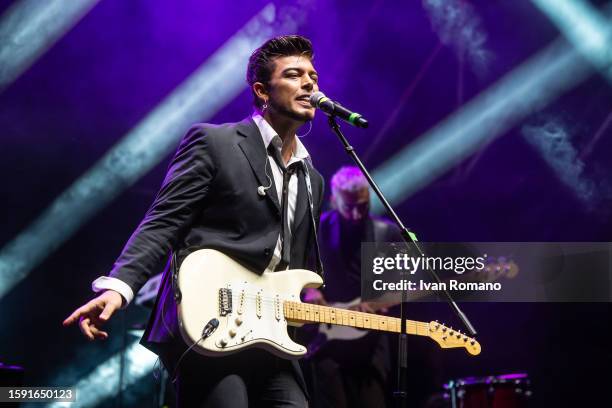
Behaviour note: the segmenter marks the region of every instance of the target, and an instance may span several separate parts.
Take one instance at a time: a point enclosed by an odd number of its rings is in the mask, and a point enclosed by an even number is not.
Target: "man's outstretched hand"
[[[81,332],[90,340],[100,339],[103,340],[108,338],[108,333],[101,330],[102,325],[109,320],[115,311],[121,308],[123,300],[122,296],[118,292],[111,290],[107,290],[100,295],[74,311],[69,317],[64,320],[63,325],[68,326],[78,321]]]

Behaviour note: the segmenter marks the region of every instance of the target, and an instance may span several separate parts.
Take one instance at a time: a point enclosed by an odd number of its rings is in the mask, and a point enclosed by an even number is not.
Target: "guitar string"
[[[293,303],[297,305],[296,307],[301,307],[328,308],[331,310],[349,313],[361,313],[383,318],[393,318],[393,316],[380,315],[375,313],[371,313],[335,307],[333,306],[319,305],[311,303],[294,300],[290,300],[283,298],[276,299],[268,296],[259,297],[262,306],[267,306],[275,309],[278,301],[282,305],[286,302]],[[239,308],[241,294],[232,294],[232,308]],[[253,300],[257,301],[258,296],[251,294],[244,294],[244,300]],[[430,322],[418,322],[428,326]]]
[[[292,300],[284,298],[279,298],[278,300],[273,297],[266,296],[259,297],[262,304],[268,306],[276,307],[277,301],[281,303],[287,302],[294,303],[298,305],[307,305],[307,307],[328,308],[345,312],[354,313],[362,313],[371,315],[375,316],[386,317],[394,317],[392,316],[380,315],[375,313],[361,312],[361,311],[346,309],[338,307],[326,305],[320,305],[306,302],[302,302],[297,300]],[[239,304],[241,295],[239,294],[232,294],[232,307],[235,308]],[[258,296],[249,293],[244,295],[245,300],[253,300],[257,301]],[[429,322],[422,322],[425,324],[429,324]]]
[[[378,318],[384,318],[400,319],[392,316],[380,315],[373,313],[362,312],[339,308],[332,306],[327,306],[298,301],[279,297],[278,299],[270,296],[259,296],[262,307],[265,306],[269,307],[274,311],[276,308],[277,301],[280,302],[282,308],[284,302],[291,302],[303,308],[301,305],[306,305],[306,307],[323,308],[329,308],[339,312],[334,313],[361,313]],[[232,308],[238,309],[241,295],[245,299],[257,301],[258,295],[251,293],[251,292],[242,294],[236,290],[236,293],[232,293]],[[407,321],[425,326],[429,326],[431,322],[423,322],[415,320],[407,319]],[[437,323],[444,327],[446,326],[441,323]]]
[[[289,302],[294,303],[297,305],[308,305],[305,307],[326,308],[333,309],[335,314],[342,313],[360,313],[371,316],[377,319],[400,319],[393,316],[380,315],[375,313],[362,312],[330,306],[319,305],[295,300],[290,300],[282,298],[278,298],[281,308],[283,308],[283,302]],[[270,307],[275,312],[277,299],[269,296],[260,296],[262,306]],[[239,303],[241,295],[240,293],[232,294],[232,300],[233,304],[232,308],[239,308]],[[415,320],[405,319],[409,322],[418,325],[430,327],[431,322],[423,322]],[[250,293],[245,293],[244,296],[245,299],[257,301],[257,295]],[[448,327],[441,323],[437,323],[444,327]],[[304,306],[296,306],[300,307],[304,308]]]
[[[377,321],[379,326],[384,321],[392,320],[397,323],[399,318],[393,316],[379,315],[372,313],[361,312],[327,306],[318,305],[290,300],[279,299],[280,305],[283,309],[282,314],[285,315],[283,302],[295,303],[295,309],[300,308],[303,310],[295,310],[295,313],[308,313],[312,315],[316,313],[314,310],[305,310],[309,308],[329,308],[329,314],[333,313],[339,317],[335,319],[339,325],[343,318],[342,315],[347,313],[357,315],[354,319],[355,323],[360,314],[362,318],[367,320],[368,316],[371,321]],[[264,310],[276,314],[276,299],[264,296],[261,296],[262,315]],[[431,330],[429,322],[424,322],[407,319],[407,324],[412,324],[422,329],[429,331]],[[234,300],[237,299],[235,304],[239,304],[240,294],[232,294],[232,310],[234,307]],[[243,298],[251,300],[257,299],[257,295],[249,294],[245,294]],[[313,319],[312,323],[327,323],[325,322],[318,322]],[[325,315],[324,309],[318,313]],[[387,324],[387,327],[393,326],[393,324]],[[237,311],[240,306],[236,306]],[[329,320],[334,320],[331,316]]]
[[[367,317],[363,315],[370,316],[371,324],[377,320],[378,330],[393,332],[399,332],[397,329],[399,319],[398,317],[355,311],[327,306],[313,304],[279,298],[280,305],[279,310],[283,316],[286,316],[284,302],[293,304],[295,309],[294,313],[308,313],[313,316],[317,313],[313,310],[305,310],[309,308],[319,309],[329,308],[330,315],[333,312],[337,317],[333,323],[330,316],[330,322],[324,322],[308,319],[312,323],[330,323],[352,327],[357,327],[350,324],[343,324],[343,318],[342,314],[361,314],[363,319]],[[438,331],[440,327],[448,329],[463,336],[468,340],[475,341],[475,339],[437,322],[435,322],[441,326],[432,331],[431,322],[424,322],[408,319],[405,320],[408,325],[412,324],[415,328],[415,332],[418,336],[420,330],[425,330],[425,334],[434,331]],[[262,313],[267,312],[266,314],[276,314],[277,308],[277,299],[267,296],[260,296]],[[245,293],[243,299],[256,300],[258,296],[250,293]],[[395,324],[388,324],[381,329],[381,322],[389,319],[393,320]],[[235,299],[238,305],[241,293],[232,294],[232,304]],[[320,310],[319,315],[325,316],[325,310]],[[355,317],[352,323],[357,323],[357,317]],[[366,329],[377,329],[372,327]],[[236,306],[236,311],[240,307]],[[292,308],[289,304],[288,308]]]

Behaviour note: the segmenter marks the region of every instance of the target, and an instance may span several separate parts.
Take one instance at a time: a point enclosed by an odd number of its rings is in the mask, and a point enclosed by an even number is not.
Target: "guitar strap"
[[[306,161],[302,161],[302,167],[304,170],[305,184],[306,182],[308,196],[309,210],[310,215],[311,219],[312,231],[314,239],[314,243],[316,252],[316,264],[317,272],[325,282],[324,276],[324,272],[321,257],[319,244],[318,242],[317,225],[315,221],[314,208],[312,189],[309,169],[309,165]]]

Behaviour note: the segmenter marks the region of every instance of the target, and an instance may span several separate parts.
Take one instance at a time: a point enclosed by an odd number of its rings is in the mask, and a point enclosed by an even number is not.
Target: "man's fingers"
[[[112,315],[115,311],[116,310],[116,306],[110,302],[107,302],[102,312],[99,316],[100,320],[105,321],[107,321]]]
[[[89,327],[91,331],[91,332],[95,338],[104,340],[108,338],[108,333],[97,328],[94,324],[90,324]]]
[[[77,316],[78,316],[74,311],[70,316],[65,319],[62,324],[65,326],[68,326],[74,323],[74,321],[76,321]]]
[[[86,304],[80,307],[73,312],[69,317],[64,320],[63,325],[67,326],[74,323],[76,321],[81,317],[87,315],[92,311],[99,307],[97,303],[93,301],[91,301]]]
[[[77,320],[80,329],[84,336],[91,340],[108,338],[108,333],[102,330],[101,327],[121,306],[121,302],[116,300],[120,298],[119,294],[113,295],[112,291],[108,291],[77,309],[62,322],[64,326],[72,325]]]
[[[83,317],[85,318],[81,318],[79,322],[79,326],[82,332],[88,339],[93,340],[94,340],[94,336],[89,326],[90,322],[90,321],[89,317]]]
[[[104,321],[101,319],[94,317],[93,319],[88,316],[80,318],[79,325],[81,331],[89,340],[100,339],[104,339],[108,338],[108,333],[99,329],[96,325],[102,324]]]
[[[64,320],[63,325],[66,326],[73,324],[83,313],[84,315],[85,306],[87,305],[83,306],[82,306],[74,311],[69,317]]]

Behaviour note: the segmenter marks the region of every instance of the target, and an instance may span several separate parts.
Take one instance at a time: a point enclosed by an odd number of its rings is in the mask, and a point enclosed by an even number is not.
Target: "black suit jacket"
[[[127,283],[135,294],[151,275],[159,270],[170,253],[175,253],[177,265],[193,250],[207,248],[220,250],[257,273],[262,273],[270,261],[281,229],[281,215],[275,187],[264,196],[257,194],[257,186],[270,184],[265,172],[267,153],[260,132],[250,117],[241,122],[219,125],[195,124],[184,137],[172,161],[162,186],[154,202],[124,248],[110,275]],[[173,293],[171,268],[166,268],[155,306],[141,343],[158,354],[172,340],[180,337]],[[292,236],[291,268],[306,268],[314,240],[311,217],[309,212],[304,172],[298,178],[298,196]],[[308,163],[314,202],[314,216],[318,223],[323,193],[323,177]]]

